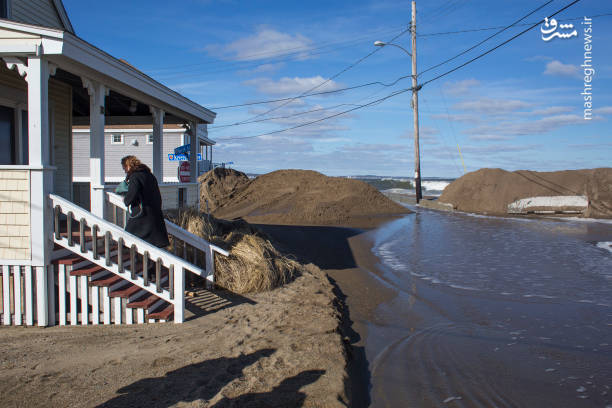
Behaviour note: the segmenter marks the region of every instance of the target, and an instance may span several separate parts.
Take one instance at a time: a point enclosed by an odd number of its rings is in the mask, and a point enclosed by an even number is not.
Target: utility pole
[[[411,43],[412,75],[412,103],[414,118],[414,142],[415,164],[415,179],[416,203],[418,204],[422,198],[421,185],[420,162],[419,137],[418,105],[418,91],[421,87],[417,85],[417,74],[416,51],[416,2],[413,0],[411,4],[412,8],[411,29]]]

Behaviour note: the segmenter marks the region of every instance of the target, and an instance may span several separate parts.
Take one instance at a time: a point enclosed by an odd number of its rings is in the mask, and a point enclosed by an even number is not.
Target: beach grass
[[[214,218],[193,208],[187,208],[179,212],[175,220],[177,224],[188,231],[205,239],[212,243],[229,251],[229,257],[219,255],[215,257],[215,284],[234,293],[242,294],[266,291],[282,286],[293,278],[301,267],[300,263],[285,256],[276,249],[267,236],[244,220],[228,221]]]

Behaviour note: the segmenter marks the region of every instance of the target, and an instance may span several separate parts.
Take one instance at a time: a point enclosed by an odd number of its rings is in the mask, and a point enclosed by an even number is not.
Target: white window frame
[[[111,134],[111,144],[114,145],[123,145],[125,139],[123,134]],[[121,138],[120,142],[116,142],[115,140],[115,136],[119,136]]]
[[[153,138],[153,134],[151,133],[152,134],[147,134],[146,137],[146,144],[153,144],[154,142]]]

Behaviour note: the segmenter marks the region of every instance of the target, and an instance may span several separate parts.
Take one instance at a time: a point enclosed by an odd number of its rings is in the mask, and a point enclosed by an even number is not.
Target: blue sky
[[[333,77],[314,92],[333,90],[378,81],[388,84],[411,73],[410,58],[396,47],[374,48],[374,40],[388,41],[406,29],[410,21],[410,1],[229,1],[184,0],[179,2],[155,1],[119,1],[91,2],[63,0],[77,35],[118,58],[123,58],[152,77],[208,108],[297,96]],[[467,171],[485,167],[547,171],[611,166],[612,160],[612,54],[607,51],[612,37],[612,15],[592,18],[593,120],[583,120],[584,52],[583,18],[612,12],[612,2],[604,0],[583,0],[556,16],[560,23],[573,24],[578,36],[544,41],[539,26],[480,59],[423,87],[419,93],[422,177],[459,177],[464,171],[457,145],[461,150]],[[280,102],[217,110],[216,122],[209,129],[209,137],[216,141],[213,161],[234,162],[234,167],[245,172],[263,173],[284,168],[313,169],[329,175],[372,174],[394,176],[414,175],[413,120],[409,91],[374,105],[307,126],[266,136],[238,139],[292,127],[345,111],[411,86],[409,78],[391,86],[373,85],[347,91]],[[472,29],[507,26],[548,1],[417,0],[417,52],[419,73],[463,51],[498,31],[488,30],[449,34],[431,34]],[[525,29],[526,25],[511,28],[455,60],[419,75],[419,83],[432,79],[489,49]],[[522,22],[535,22],[572,2],[568,0],[555,0]],[[394,42],[410,50],[410,36],[407,32]],[[272,119],[229,127],[215,127],[253,119]],[[380,50],[342,74],[336,75],[376,49]]]

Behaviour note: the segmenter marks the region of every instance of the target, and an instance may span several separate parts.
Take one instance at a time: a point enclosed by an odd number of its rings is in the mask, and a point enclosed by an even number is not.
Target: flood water
[[[512,219],[437,212],[418,208],[417,212],[383,226],[376,232],[374,250],[380,261],[377,280],[395,290],[396,296],[378,307],[375,319],[368,323],[365,346],[371,377],[371,406],[380,407],[612,407],[612,252],[609,248],[612,240],[612,223],[534,219]]]

